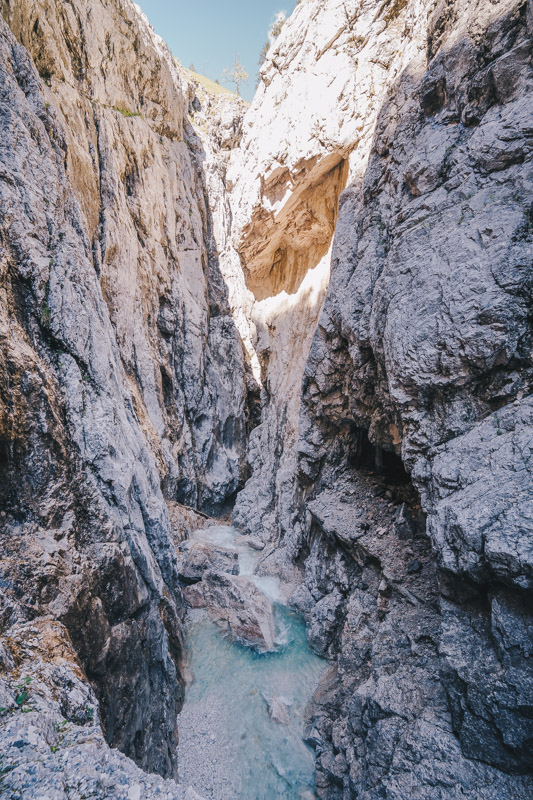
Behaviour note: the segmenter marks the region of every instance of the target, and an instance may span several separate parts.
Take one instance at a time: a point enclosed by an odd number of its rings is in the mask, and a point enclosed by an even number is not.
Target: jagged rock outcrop
[[[302,377],[329,281],[332,242],[336,229],[339,198],[344,187],[365,174],[379,112],[398,76],[425,51],[425,18],[421,2],[409,8],[409,33],[404,37],[405,15],[398,21],[394,9],[378,14],[375,2],[346,3],[341,0],[307,0],[298,5],[274,45],[261,72],[261,84],[243,124],[243,137],[240,149],[233,154],[228,177],[234,211],[233,239],[242,259],[247,285],[257,298],[251,314],[257,331],[255,344],[262,371],[262,419],[250,435],[249,456],[254,474],[236,500],[235,524],[276,540],[302,525],[295,484]]]
[[[220,628],[234,640],[261,653],[275,651],[277,644],[277,631],[272,602],[263,592],[259,590],[251,578],[245,575],[233,574],[226,570],[220,571],[209,570],[204,575],[202,580],[184,590],[186,601],[194,608],[207,608],[210,615]]]
[[[209,542],[202,542],[188,541],[182,550],[182,556],[178,567],[180,580],[186,585],[198,583],[209,570],[235,575],[239,575],[238,553],[229,549],[220,548]]]
[[[0,760],[0,794],[19,800],[33,800],[37,797],[52,797],[56,800],[82,800],[88,796],[121,800],[139,800],[143,797],[159,797],[163,800],[202,800],[195,791],[177,786],[174,782],[144,772],[129,759],[106,744],[98,718],[98,704],[85,676],[64,625],[50,619],[40,619],[8,630],[7,645],[0,648],[0,664],[2,671],[0,682],[0,714],[2,725],[2,756]]]

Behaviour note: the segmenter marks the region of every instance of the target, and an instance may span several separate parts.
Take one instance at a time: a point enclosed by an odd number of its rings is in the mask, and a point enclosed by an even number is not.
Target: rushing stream
[[[233,800],[240,797],[249,800],[293,800],[314,798],[314,756],[303,740],[304,711],[316,687],[325,663],[310,651],[307,645],[305,628],[300,618],[282,605],[279,581],[252,575],[259,554],[240,542],[238,533],[228,526],[217,526],[196,533],[195,538],[238,550],[240,573],[252,576],[257,586],[276,603],[277,623],[283,644],[278,651],[261,655],[226,638],[204,610],[189,611],[187,629],[190,652],[190,677],[183,710],[179,718],[180,743],[179,748],[180,781],[191,786],[207,800]],[[274,721],[268,707],[273,701],[280,717],[284,721]]]

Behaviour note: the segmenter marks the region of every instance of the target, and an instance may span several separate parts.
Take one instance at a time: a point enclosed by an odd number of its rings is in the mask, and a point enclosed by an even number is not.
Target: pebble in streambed
[[[190,655],[190,679],[187,687],[184,707],[178,719],[180,741],[178,751],[180,783],[191,786],[207,800],[278,800],[310,800],[315,797],[314,782],[314,753],[303,741],[304,713],[326,664],[308,649],[305,628],[299,617],[280,605],[276,605],[276,614],[286,642],[277,652],[259,654],[224,637],[205,611],[196,609],[188,614],[187,632]],[[211,540],[218,537],[226,547],[236,534],[233,528],[222,527],[206,531]],[[256,557],[240,546],[240,563],[247,572]]]

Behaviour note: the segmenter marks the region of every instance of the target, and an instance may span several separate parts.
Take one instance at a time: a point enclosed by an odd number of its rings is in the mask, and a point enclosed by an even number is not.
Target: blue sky
[[[136,0],[146,14],[157,33],[163,37],[176,57],[188,68],[192,62],[198,71],[213,79],[223,80],[223,69],[231,64],[233,58],[237,53],[250,76],[249,81],[241,89],[242,96],[251,101],[255,90],[258,56],[267,37],[269,28],[277,12],[284,9],[289,16],[295,6],[294,0]]]

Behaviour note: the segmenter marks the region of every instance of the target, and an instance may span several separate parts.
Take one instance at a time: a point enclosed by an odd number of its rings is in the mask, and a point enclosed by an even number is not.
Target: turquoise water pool
[[[305,626],[299,616],[277,602],[276,613],[282,645],[278,651],[261,655],[224,637],[205,611],[191,611],[188,616],[189,676],[184,709],[178,720],[181,741],[179,751],[180,779],[206,798],[260,800],[314,798],[314,753],[303,741],[304,713],[326,663],[311,652],[307,644]],[[203,532],[209,539],[225,546],[237,546],[242,573],[251,574],[259,555],[239,545],[238,534],[233,529],[220,527]],[[279,599],[279,583],[274,579],[257,578],[259,584],[273,599]],[[268,710],[274,700],[284,722],[275,722]]]

